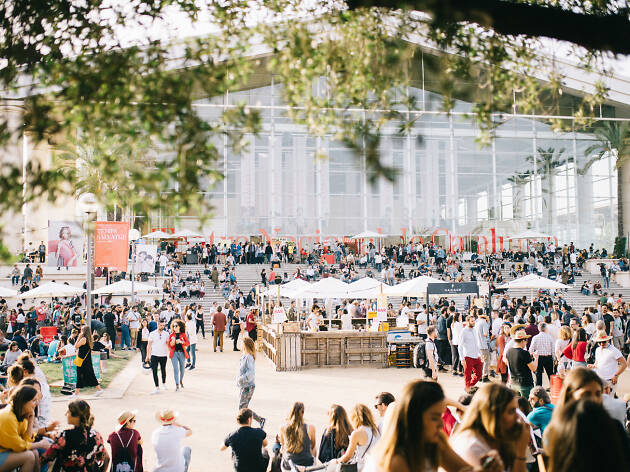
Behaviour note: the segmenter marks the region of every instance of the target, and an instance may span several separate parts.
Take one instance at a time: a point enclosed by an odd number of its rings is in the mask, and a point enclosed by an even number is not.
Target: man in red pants
[[[462,332],[460,342],[458,347],[460,358],[464,367],[465,387],[467,391],[481,379],[483,366],[481,359],[481,354],[479,346],[479,341],[476,334],[473,329],[475,325],[475,318],[472,314],[466,317],[466,324]]]

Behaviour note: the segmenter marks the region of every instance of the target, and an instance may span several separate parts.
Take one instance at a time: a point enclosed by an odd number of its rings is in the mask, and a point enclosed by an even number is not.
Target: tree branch
[[[392,9],[400,9],[404,8],[431,13],[436,24],[467,21],[492,29],[498,33],[506,35],[524,35],[532,37],[546,37],[570,42],[594,51],[609,51],[616,54],[630,54],[630,21],[627,8],[616,14],[598,15],[572,12],[559,7],[520,3],[503,0],[346,0],[350,10],[362,7],[380,7]]]

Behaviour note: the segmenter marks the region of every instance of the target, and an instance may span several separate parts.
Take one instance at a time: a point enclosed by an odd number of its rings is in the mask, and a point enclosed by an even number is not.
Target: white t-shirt
[[[417,316],[416,319],[417,322],[419,321],[423,322],[423,324],[419,324],[419,322],[417,325],[418,334],[421,334],[426,335],[427,331],[427,323],[428,319],[427,314],[425,311],[420,311]]]
[[[463,323],[459,321],[454,321],[451,325],[452,344],[457,345],[459,345],[461,338],[461,334],[464,328]]]
[[[186,335],[188,339],[190,344],[197,344],[198,340],[198,338],[196,332],[196,322],[194,318],[192,320],[188,320],[185,324],[186,328]]]
[[[161,426],[161,427],[153,432],[152,437],[152,442],[156,455],[157,466],[153,470],[153,472],[183,472],[185,468],[185,463],[180,444],[181,440],[186,437],[186,430],[182,427],[170,425]]]
[[[65,345],[64,346],[65,352],[65,356],[67,357],[72,356],[76,354],[76,350],[74,345],[69,343]]]
[[[468,430],[451,437],[449,442],[454,451],[464,460],[474,467],[480,467],[481,465],[480,458],[489,453],[493,449],[480,438],[470,431]]]
[[[152,344],[151,351],[151,355],[158,357],[165,357],[168,355],[167,342],[169,336],[168,332],[164,331],[160,332],[160,331],[156,329],[150,333],[148,342]]]
[[[604,380],[609,380],[616,374],[618,367],[617,359],[624,357],[617,348],[610,344],[605,348],[598,347],[595,354],[596,360],[595,359],[596,373]]]
[[[342,326],[341,327],[342,330],[351,330],[353,329],[352,322],[352,318],[350,314],[348,313],[344,313],[341,317]]]
[[[428,339],[425,345],[425,351],[427,362],[427,367],[430,367],[429,358],[432,356],[434,360],[434,364],[433,364],[437,369],[438,361],[438,356],[435,344],[433,340],[429,341]]]
[[[137,329],[141,326],[139,321],[140,317],[138,313],[132,310],[128,313],[128,317],[129,325],[130,329]]]

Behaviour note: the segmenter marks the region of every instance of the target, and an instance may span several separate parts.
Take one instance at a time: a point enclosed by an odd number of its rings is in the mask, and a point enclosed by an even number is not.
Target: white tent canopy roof
[[[191,230],[185,229],[183,229],[176,232],[172,235],[170,235],[170,237],[175,238],[203,238],[204,236]]]
[[[4,287],[0,287],[0,297],[6,297],[8,298],[17,296],[17,291],[15,290]]]
[[[125,279],[105,286],[95,290],[92,293],[96,295],[132,295],[132,282]],[[137,282],[134,283],[133,292],[139,294],[160,293],[160,288],[147,284]]]
[[[550,279],[533,274],[529,274],[520,278],[515,279],[496,288],[503,289],[515,289],[519,288],[524,289],[565,289],[569,288],[568,286]]]
[[[265,296],[275,297],[278,296],[278,290],[280,290],[280,296],[288,298],[295,298],[294,295],[301,290],[311,286],[312,284],[304,280],[300,279],[296,279],[279,286],[272,285],[261,294]]]
[[[527,230],[523,232],[513,236],[508,239],[548,239],[553,237],[554,236],[542,233],[532,230]]]
[[[428,283],[447,283],[443,281],[429,276],[420,276],[394,286],[384,288],[383,292],[388,296],[411,297],[426,297]]]
[[[385,288],[389,288],[390,286],[376,279],[369,277],[364,277],[348,285],[348,298],[376,298],[381,292],[385,293]]]
[[[82,294],[86,291],[82,288],[54,282],[47,282],[31,290],[18,295],[18,298],[26,299],[27,298],[41,298],[62,297],[67,297]]]
[[[383,238],[387,237],[387,235],[381,234],[371,231],[366,231],[353,236],[352,237],[351,239],[358,239],[377,238]]]
[[[161,231],[154,231],[152,232],[147,234],[143,236],[143,238],[152,239],[163,239],[172,238],[173,236],[174,235]]]
[[[332,277],[328,277],[309,285],[309,286],[295,292],[295,294],[290,298],[319,298],[323,299],[334,298],[344,298],[348,297],[348,284],[338,279]]]

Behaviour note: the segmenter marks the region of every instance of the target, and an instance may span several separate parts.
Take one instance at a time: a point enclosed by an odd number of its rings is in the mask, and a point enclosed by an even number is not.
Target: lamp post
[[[92,307],[92,288],[93,260],[92,255],[93,223],[96,219],[98,206],[95,195],[91,193],[85,193],[80,196],[78,200],[79,209],[86,215],[87,231],[87,256],[86,279],[86,325],[90,327],[91,331]]]
[[[132,256],[131,279],[131,306],[135,305],[135,274],[136,252],[136,242],[141,236],[140,232],[137,229],[133,228],[129,230],[129,240],[132,245]]]

